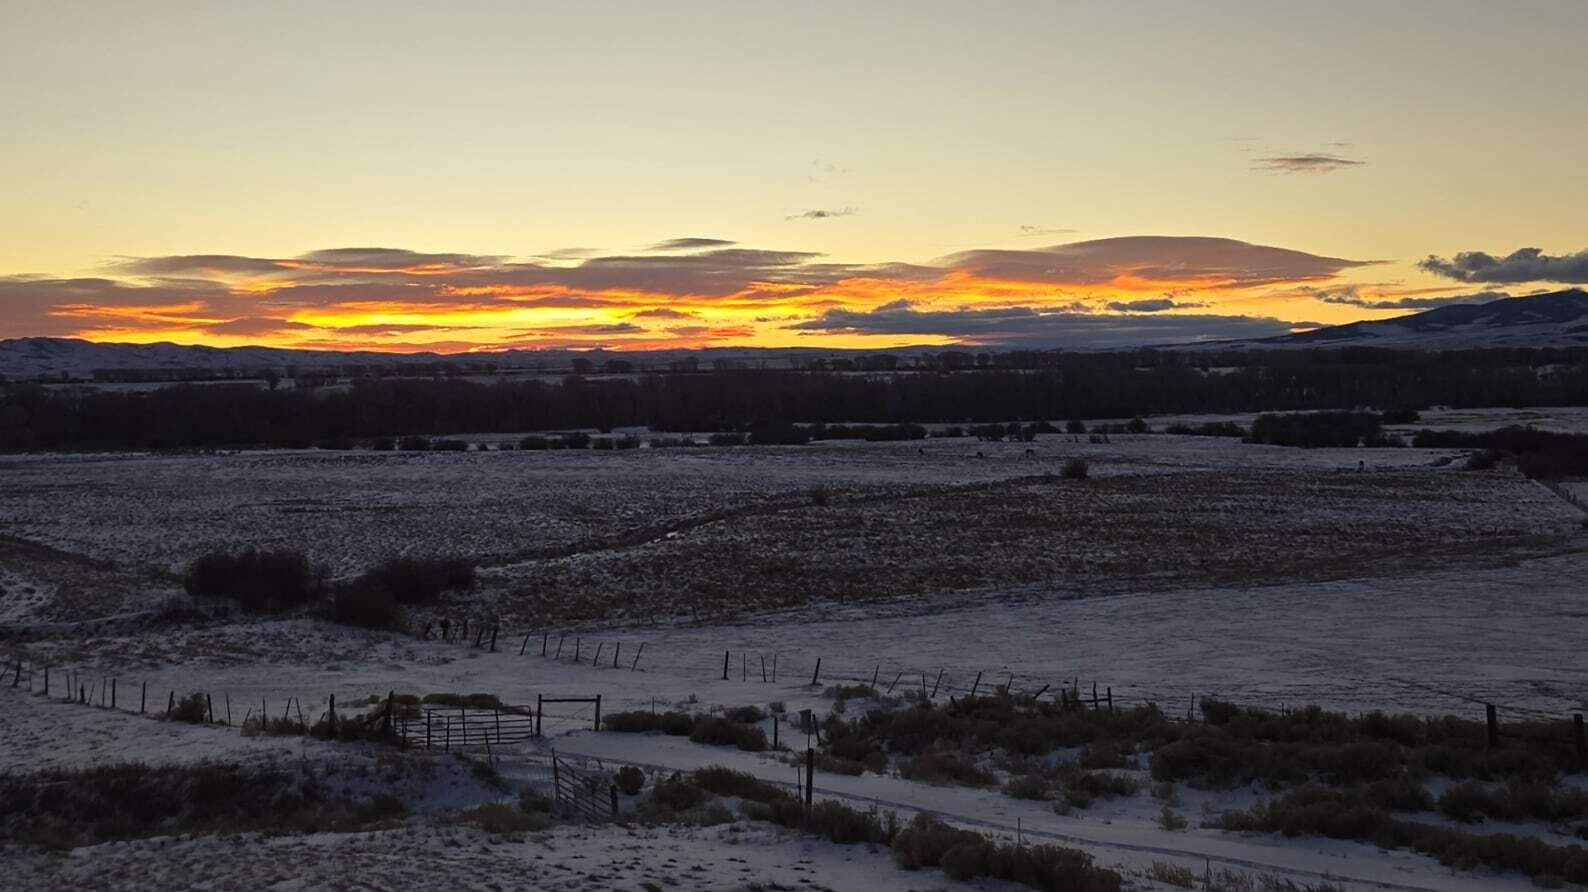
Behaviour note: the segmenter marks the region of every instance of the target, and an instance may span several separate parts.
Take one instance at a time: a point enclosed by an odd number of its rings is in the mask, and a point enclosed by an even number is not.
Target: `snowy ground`
[[[17,771],[126,761],[344,765],[350,745],[240,734],[234,725],[263,701],[274,714],[296,701],[312,722],[334,695],[342,709],[371,695],[480,692],[525,704],[539,696],[602,696],[604,711],[786,703],[790,710],[834,708],[820,688],[841,681],[937,689],[939,699],[1012,681],[1017,693],[1076,682],[1179,714],[1203,694],[1243,703],[1481,715],[1480,701],[1500,702],[1504,720],[1588,709],[1587,538],[1580,508],[1511,472],[1461,473],[1458,450],[1288,450],[1210,438],[1149,435],[1092,444],[1049,435],[1033,446],[956,440],[779,448],[438,454],[278,452],[206,456],[11,456],[0,466],[0,661],[25,660],[33,674],[15,687],[0,679],[0,763]],[[564,828],[510,842],[437,821],[451,798],[411,791],[417,814],[401,829],[370,834],[152,840],[77,850],[64,856],[0,850],[25,887],[411,887],[444,870],[464,889],[552,884],[577,888],[938,888],[942,874],[896,872],[887,854],[821,844],[748,823],[706,828]],[[1348,843],[1241,836],[1197,827],[1206,810],[1250,806],[1262,792],[1185,793],[1186,832],[1158,826],[1159,803],[1143,794],[1072,815],[984,790],[930,786],[889,776],[821,775],[819,794],[902,813],[927,809],[983,831],[1080,846],[1137,878],[1156,861],[1387,889],[1523,889],[1521,879],[1447,870],[1428,858]],[[210,546],[300,546],[344,573],[396,552],[463,552],[484,561],[486,586],[462,613],[504,615],[497,651],[338,627],[307,618],[156,623],[147,614],[180,593],[171,571]],[[885,598],[759,611],[748,590],[776,585],[742,581],[746,613],[730,621],[691,622],[667,573],[611,597],[656,598],[650,621],[536,625],[497,607],[508,590],[552,566],[573,564],[621,581],[637,555],[664,555],[674,565],[752,567],[766,554],[831,568],[847,540]],[[504,754],[503,776],[530,784],[545,750],[671,770],[721,763],[787,783],[795,772],[777,759],[661,738],[593,732],[589,706],[549,709],[546,740]],[[150,712],[188,691],[206,691],[234,727],[185,726],[133,715],[146,684]],[[912,572],[924,561],[957,558],[973,566],[1041,566],[998,585],[934,585]],[[1040,477],[1076,454],[1089,459],[1095,479],[1069,492]],[[106,680],[116,679],[119,711],[59,702],[69,678],[98,702]],[[1182,566],[1234,555],[1224,574],[1184,575]],[[962,513],[928,523],[916,510],[948,498]],[[1522,418],[1495,411],[1466,419],[1483,430]],[[1540,409],[1540,426],[1577,424],[1574,414]],[[1465,416],[1428,413],[1418,426],[1457,427]],[[816,487],[832,494],[833,507],[811,506]],[[1273,571],[1239,579],[1241,566]]]

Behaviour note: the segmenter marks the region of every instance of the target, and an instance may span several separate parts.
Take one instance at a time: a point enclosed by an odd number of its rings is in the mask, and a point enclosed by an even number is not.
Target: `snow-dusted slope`
[[[1547,294],[1497,300],[1485,303],[1452,305],[1386,320],[1354,323],[1269,339],[1239,342],[1252,348],[1370,346],[1437,350],[1496,347],[1560,347],[1588,345],[1588,292],[1576,289]]]

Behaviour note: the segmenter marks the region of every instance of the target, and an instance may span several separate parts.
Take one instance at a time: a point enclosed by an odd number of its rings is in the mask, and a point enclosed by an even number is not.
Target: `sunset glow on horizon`
[[[585,10],[480,2],[454,10],[384,4],[25,5],[8,8],[0,34],[1,191],[12,213],[0,217],[0,338],[47,336],[114,342],[442,352],[536,348],[634,350],[736,346],[883,349],[911,345],[1106,347],[1257,337],[1588,283],[1588,181],[1564,147],[1588,143],[1588,117],[1572,113],[1588,68],[1572,37],[1588,28],[1588,6],[1541,0],[1528,17],[1476,2],[1298,6],[1232,3],[1222,17],[1177,4],[1013,4],[993,15],[969,6],[692,4],[667,11],[632,3]]]

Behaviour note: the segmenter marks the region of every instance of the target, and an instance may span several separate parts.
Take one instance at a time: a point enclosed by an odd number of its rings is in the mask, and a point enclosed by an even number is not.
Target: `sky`
[[[449,352],[520,348],[1104,346],[1259,336],[1588,283],[1588,174],[1580,156],[1588,141],[1588,2],[1403,2],[807,3],[34,3],[0,1],[0,337]]]

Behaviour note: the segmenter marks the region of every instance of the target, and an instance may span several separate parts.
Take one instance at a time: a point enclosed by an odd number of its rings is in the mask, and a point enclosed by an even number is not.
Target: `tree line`
[[[1209,355],[1142,351],[1090,354],[1042,354],[1054,364],[1035,368],[996,367],[859,374],[804,370],[739,370],[683,374],[660,372],[621,378],[502,379],[488,384],[454,378],[354,378],[329,387],[272,390],[252,384],[179,385],[141,393],[0,382],[0,449],[167,449],[248,446],[304,447],[324,441],[470,432],[514,432],[647,426],[659,432],[748,431],[799,423],[896,425],[1113,418],[1152,415],[1336,409],[1588,405],[1588,354],[1581,351],[1524,351],[1406,352],[1358,349],[1333,351],[1241,353],[1239,366],[1217,366]]]

